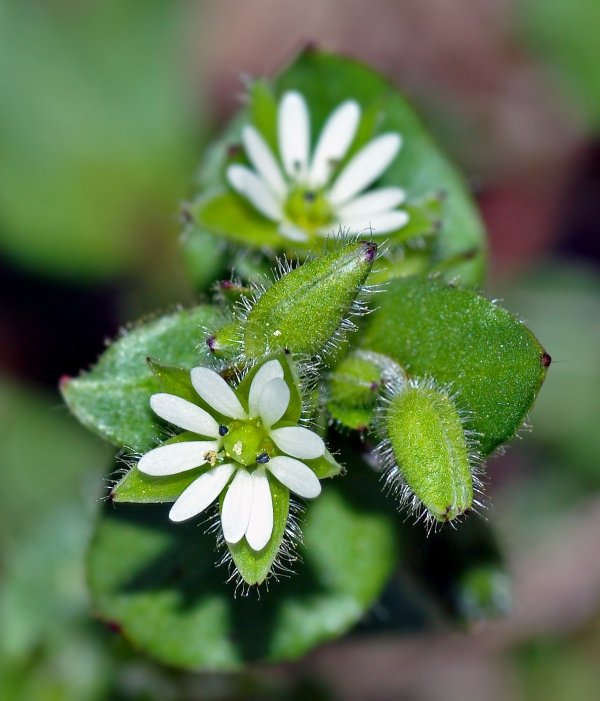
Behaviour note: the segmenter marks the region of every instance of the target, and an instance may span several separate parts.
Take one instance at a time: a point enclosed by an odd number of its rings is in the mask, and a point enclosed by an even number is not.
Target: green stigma
[[[332,209],[327,199],[323,190],[314,190],[303,187],[299,187],[291,191],[291,192],[284,206],[284,210],[287,217],[290,221],[303,230],[313,233],[320,229],[332,224],[334,219]]]
[[[255,421],[234,421],[229,425],[229,430],[225,436],[223,442],[223,447],[228,458],[246,467],[257,464],[257,457],[261,456],[266,453],[269,456],[273,454],[273,445],[259,422]]]

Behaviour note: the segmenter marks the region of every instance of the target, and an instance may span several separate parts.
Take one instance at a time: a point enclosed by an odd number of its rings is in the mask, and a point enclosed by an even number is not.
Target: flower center
[[[325,227],[331,223],[333,219],[333,212],[323,190],[314,190],[303,187],[297,187],[292,189],[284,206],[284,210],[287,217],[292,223],[305,230],[312,232],[318,229]]]
[[[228,458],[247,467],[262,462],[266,462],[273,453],[273,445],[258,419],[248,421],[233,421],[223,439],[223,448]]]

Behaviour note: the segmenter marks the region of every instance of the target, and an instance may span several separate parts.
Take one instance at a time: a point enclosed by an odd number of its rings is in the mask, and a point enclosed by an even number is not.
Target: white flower
[[[225,541],[237,544],[244,536],[252,550],[259,551],[267,545],[273,530],[273,506],[267,471],[299,497],[313,498],[319,495],[322,487],[313,470],[298,458],[306,460],[319,458],[325,454],[325,445],[318,435],[306,428],[298,426],[278,426],[288,407],[291,395],[281,363],[275,359],[263,364],[251,381],[246,409],[237,394],[220,375],[208,368],[198,367],[191,370],[191,382],[198,395],[220,416],[219,420],[196,404],[175,395],[160,393],[152,396],[150,402],[153,411],[164,420],[197,435],[199,439],[166,444],[150,451],[140,459],[137,469],[150,476],[166,476],[180,473],[210,463],[212,467],[201,475],[184,490],[172,507],[169,516],[172,521],[180,522],[196,516],[210,505],[227,488],[221,511],[221,520]]]
[[[249,201],[262,215],[276,223],[282,236],[294,241],[307,241],[313,235],[327,235],[340,227],[354,233],[369,228],[376,235],[398,230],[408,222],[408,213],[397,208],[405,199],[405,191],[398,187],[384,187],[360,194],[382,175],[397,155],[402,143],[401,136],[392,132],[379,135],[357,152],[331,182],[334,173],[353,142],[360,119],[360,106],[353,100],[344,101],[330,114],[321,132],[311,157],[310,152],[310,117],[305,98],[298,92],[290,91],[282,95],[278,111],[279,162],[259,132],[251,125],[243,126],[242,139],[246,154],[254,169],[237,164],[227,168],[227,178],[232,187]]]

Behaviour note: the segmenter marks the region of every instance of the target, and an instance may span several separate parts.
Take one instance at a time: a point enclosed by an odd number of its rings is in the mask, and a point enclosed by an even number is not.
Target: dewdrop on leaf
[[[453,520],[472,508],[474,496],[474,486],[478,484],[473,472],[479,460],[471,434],[465,429],[464,420],[450,392],[443,388],[439,388],[431,381],[411,380],[390,390],[390,395],[382,413],[380,430],[385,434],[384,442],[378,449],[387,467],[386,479],[391,489],[401,495],[401,503],[410,503],[415,510],[425,509],[426,518],[431,521],[445,522]]]

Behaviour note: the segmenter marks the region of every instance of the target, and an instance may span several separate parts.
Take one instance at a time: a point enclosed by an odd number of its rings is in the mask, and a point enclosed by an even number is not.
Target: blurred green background
[[[599,0],[463,0],[353,0],[269,0],[204,2],[155,0],[0,0],[0,690],[7,701],[223,699],[227,698],[418,699],[503,699],[555,701],[596,698],[600,685],[600,375],[600,145]],[[138,316],[202,298],[202,290],[191,288],[178,247],[180,205],[191,193],[202,146],[239,104],[245,76],[274,73],[307,40],[356,56],[384,72],[412,99],[437,139],[468,174],[492,238],[490,294],[523,316],[553,357],[550,375],[530,419],[534,430],[489,463],[490,521],[499,529],[513,577],[514,610],[505,620],[476,627],[469,635],[442,626],[418,628],[386,598],[374,609],[365,625],[343,641],[323,647],[298,663],[254,669],[237,676],[179,674],[138,656],[116,633],[94,619],[85,589],[84,552],[111,462],[111,450],[69,418],[55,389],[60,376],[90,365],[122,324]],[[208,280],[215,270],[194,271]]]

